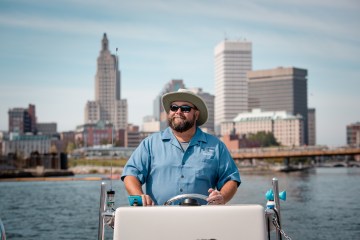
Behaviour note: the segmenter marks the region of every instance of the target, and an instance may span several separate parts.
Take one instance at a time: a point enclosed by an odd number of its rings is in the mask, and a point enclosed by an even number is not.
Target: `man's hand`
[[[209,205],[224,205],[225,203],[224,197],[222,195],[219,191],[211,188],[207,191],[209,192],[209,197],[207,199]]]
[[[142,198],[143,206],[154,206],[155,204],[152,199],[149,195],[142,194],[141,196]]]
[[[124,179],[124,181],[125,187],[129,195],[138,195],[142,197],[143,206],[154,206],[155,204],[151,197],[150,196],[143,193],[140,181],[134,176],[126,176]]]

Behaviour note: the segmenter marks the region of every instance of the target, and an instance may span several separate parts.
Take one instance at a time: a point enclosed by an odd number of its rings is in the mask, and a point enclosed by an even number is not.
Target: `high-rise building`
[[[308,111],[308,145],[313,146],[317,145],[316,144],[316,112],[315,108],[309,108]]]
[[[349,146],[354,146],[359,147],[360,145],[360,122],[355,122],[357,123],[353,123],[346,126],[346,135],[347,139],[346,141]]]
[[[50,122],[48,123],[37,123],[36,125],[37,133],[43,135],[56,135],[57,133],[57,123],[55,122]]]
[[[189,90],[193,92],[199,96],[203,99],[208,109],[208,118],[207,122],[202,125],[201,128],[203,130],[206,132],[213,134],[214,132],[214,100],[215,96],[209,93],[203,91],[202,88],[189,88]]]
[[[9,123],[9,132],[13,132],[21,134],[28,133],[36,133],[36,122],[35,105],[29,104],[29,108],[15,108],[11,109],[8,111]]]
[[[102,46],[97,62],[97,70],[95,78],[95,101],[88,101],[85,108],[85,123],[95,123],[99,121],[106,121],[113,124],[116,130],[127,128],[128,116],[127,103],[126,99],[121,99],[121,77],[119,69],[119,62],[117,56],[112,54],[109,50],[109,42],[106,33],[104,33],[102,41]]]
[[[308,125],[308,115],[307,92],[307,70],[298,68],[290,67],[286,68],[280,67],[274,69],[250,71],[247,75],[249,86],[249,110],[259,108],[263,111],[285,111],[295,115],[299,114],[303,117],[304,125],[304,144],[309,144]]]
[[[220,134],[220,127],[221,123],[231,121],[240,113],[248,111],[248,85],[246,75],[248,71],[252,70],[252,43],[245,41],[233,41],[225,40],[217,45],[214,50],[215,60],[215,112],[216,110],[215,119],[215,130],[216,134]]]

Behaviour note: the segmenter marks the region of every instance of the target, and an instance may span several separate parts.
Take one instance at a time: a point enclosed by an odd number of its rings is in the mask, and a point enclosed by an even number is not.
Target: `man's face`
[[[176,101],[171,104],[171,106],[168,115],[168,125],[174,130],[178,132],[184,132],[192,128],[195,124],[199,116],[199,112],[195,107],[194,105],[188,102]]]

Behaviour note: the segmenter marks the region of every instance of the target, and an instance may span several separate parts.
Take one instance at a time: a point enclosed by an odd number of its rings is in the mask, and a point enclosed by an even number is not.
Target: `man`
[[[183,89],[176,92],[167,93],[162,96],[162,104],[167,114],[169,127],[161,132],[155,133],[143,140],[125,165],[121,178],[124,182],[128,195],[141,195],[144,206],[163,204],[172,197],[182,194],[189,193],[208,195],[207,200],[209,204],[224,204],[232,198],[241,182],[238,170],[231,156],[224,143],[214,136],[203,132],[199,127],[207,121],[208,111],[205,102],[193,92]],[[146,184],[146,194],[142,189],[142,184]]]

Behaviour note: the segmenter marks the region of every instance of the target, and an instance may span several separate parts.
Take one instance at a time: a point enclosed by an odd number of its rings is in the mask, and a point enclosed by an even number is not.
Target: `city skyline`
[[[30,2],[21,0],[9,1],[0,2],[0,30],[2,34],[0,49],[0,130],[8,131],[8,110],[17,107],[25,108],[30,104],[35,104],[39,122],[57,122],[59,131],[69,131],[84,123],[84,106],[87,100],[94,99],[94,90],[97,58],[103,33],[108,33],[109,49],[114,54],[117,47],[122,81],[121,96],[128,101],[129,123],[140,125],[144,116],[152,114],[152,102],[165,84],[172,79],[183,79],[187,88],[200,87],[206,92],[214,94],[214,47],[226,38],[230,40],[245,39],[252,43],[253,59],[253,70],[272,69],[281,66],[308,69],[308,108],[316,108],[317,143],[335,146],[346,145],[346,125],[360,121],[359,97],[360,81],[360,43],[359,17],[360,4],[355,1],[328,2],[319,0],[294,3],[287,1],[245,1],[225,0],[219,5],[217,1],[198,2],[192,1],[144,1],[136,0],[129,2],[109,1],[105,3],[93,0],[87,1],[53,1],[35,0]]]

